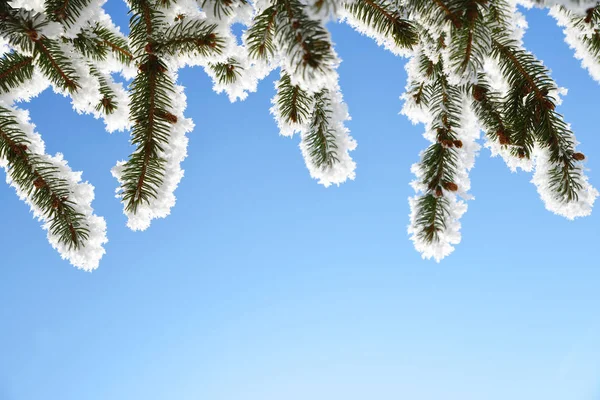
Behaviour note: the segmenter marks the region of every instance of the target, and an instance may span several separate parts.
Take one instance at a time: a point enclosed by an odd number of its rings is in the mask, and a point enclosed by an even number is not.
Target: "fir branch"
[[[218,19],[222,19],[225,16],[231,16],[236,6],[249,4],[247,0],[202,0],[201,6],[204,10],[208,6],[212,5],[212,12]]]
[[[267,8],[256,16],[246,35],[246,42],[248,49],[248,53],[251,58],[260,59],[266,59],[273,56],[275,52],[274,38],[276,27],[276,18],[278,11],[277,7],[273,5]]]
[[[60,243],[66,244],[70,248],[77,249],[84,246],[89,236],[89,229],[85,222],[85,216],[74,209],[74,203],[68,198],[71,194],[67,182],[58,176],[58,168],[29,150],[30,143],[25,133],[21,131],[14,117],[8,109],[0,107],[0,157],[8,161],[7,172],[15,184],[42,213],[49,220],[49,232],[58,238]]]
[[[25,53],[29,53],[33,55],[34,62],[48,79],[54,84],[61,88],[66,89],[70,92],[76,91],[79,86],[78,82],[79,78],[76,73],[71,59],[65,54],[57,40],[47,38],[42,32],[48,22],[41,14],[30,11],[16,10],[5,4],[1,10],[3,16],[0,20],[0,29],[8,38],[11,44]]]
[[[476,0],[467,0],[461,7],[464,11],[461,21],[461,28],[456,28],[450,45],[450,50],[451,66],[459,75],[464,77],[467,81],[472,80],[483,67],[483,60],[489,54],[491,47],[490,39],[492,34],[489,28],[489,24],[485,23],[483,16],[487,11],[487,4]]]
[[[290,77],[287,73],[283,73],[277,85],[277,100],[276,105],[282,120],[289,124],[304,124],[309,118],[311,111],[312,100],[307,91],[303,90],[299,85],[292,85]]]
[[[395,9],[395,7],[387,1],[375,0],[358,0],[347,5],[346,8],[359,20],[375,29],[379,34],[390,37],[399,47],[411,49],[418,41],[418,33],[413,23],[403,17],[399,10]]]
[[[240,71],[244,69],[237,60],[233,58],[228,58],[227,62],[221,63],[213,63],[209,64],[209,66],[213,72],[214,72],[219,83],[224,84],[231,84],[236,82],[241,75]]]
[[[33,70],[33,57],[23,56],[17,53],[6,53],[0,61],[0,92],[7,92],[23,84],[32,78]]]
[[[449,20],[454,28],[461,28],[462,24],[457,11],[452,9],[450,5],[443,0],[411,0],[406,2],[406,7],[409,12],[419,15],[425,20],[429,21],[433,25],[446,23],[445,22]]]
[[[125,38],[118,35],[100,24],[96,24],[91,28],[81,30],[71,42],[78,51],[88,58],[99,60],[105,60],[110,50],[117,60],[123,64],[128,65],[132,62],[133,56]]]
[[[98,82],[100,87],[99,91],[102,96],[102,98],[99,103],[95,106],[96,111],[102,112],[106,115],[112,114],[116,111],[118,107],[118,103],[116,100],[116,95],[113,90],[109,85],[108,78],[101,73],[91,64],[88,64],[89,68],[90,74],[96,78]]]
[[[570,21],[570,27],[578,33],[577,35],[581,41],[587,52],[599,65],[600,63],[600,5],[588,9],[585,16],[580,17],[563,8],[563,12],[565,12]]]
[[[486,134],[492,141],[496,141],[501,145],[506,146],[511,144],[512,129],[507,125],[503,111],[504,106],[500,94],[493,91],[488,83],[485,74],[479,74],[477,84],[471,86],[472,99],[472,106]]]
[[[71,59],[67,56],[56,41],[43,37],[34,41],[34,59],[36,64],[49,80],[58,86],[68,90],[70,92],[76,91],[80,86],[78,82],[79,78],[76,73]]]
[[[148,52],[147,46],[151,46],[159,40],[161,35],[164,31],[164,14],[154,6],[154,3],[148,0],[130,0],[131,13],[130,24],[130,43],[135,57],[139,57]]]
[[[306,146],[310,157],[316,168],[325,169],[331,168],[340,161],[337,153],[338,147],[335,140],[335,133],[334,129],[330,124],[330,118],[332,111],[327,89],[322,89],[313,96],[313,109],[308,130],[302,139]]]
[[[204,21],[200,20],[188,20],[176,24],[166,30],[158,41],[149,44],[150,48],[150,52],[154,52],[158,54],[167,54],[171,55],[182,54],[198,54],[204,56],[212,54],[220,54],[222,50],[224,42],[222,38],[215,33],[217,26],[213,24],[208,24]]]
[[[130,119],[135,122],[132,131],[132,144],[136,145],[136,150],[130,156],[123,169],[123,200],[128,211],[135,212],[140,203],[147,202],[156,197],[158,188],[162,182],[164,175],[164,160],[161,156],[162,146],[169,141],[170,124],[178,122],[176,117],[170,113],[170,101],[169,94],[174,91],[174,84],[166,73],[166,66],[154,55],[150,54],[144,57],[138,74],[131,85],[131,110]]]
[[[299,73],[303,76],[312,76],[316,72],[321,73],[331,70],[331,65],[336,59],[329,37],[328,31],[322,26],[321,22],[310,18],[305,11],[305,5],[298,0],[274,0],[278,11],[277,15],[278,21],[276,25],[276,37],[278,41],[278,48],[287,56],[289,64],[295,69],[287,71],[293,74]]]
[[[415,207],[417,216],[414,222],[416,226],[420,227],[419,231],[416,233],[417,237],[426,243],[434,243],[439,242],[440,238],[439,236],[441,232],[445,231],[446,227],[446,221],[449,216],[449,211],[450,205],[448,199],[430,193],[418,198]]]
[[[426,243],[432,243],[438,240],[438,234],[446,229],[446,219],[450,214],[448,201],[443,199],[446,191],[455,192],[458,188],[455,182],[459,160],[457,150],[463,146],[456,133],[461,124],[459,119],[462,93],[460,88],[449,84],[444,74],[440,74],[428,85],[429,97],[429,111],[433,117],[433,121],[428,128],[435,133],[436,142],[431,144],[423,154],[418,165],[419,172],[417,175],[424,192],[418,199],[415,205],[416,218],[414,227],[416,236]],[[442,63],[438,62],[433,70],[443,69]]]
[[[30,10],[16,9],[12,8],[6,1],[0,3],[0,33],[8,40],[12,47],[24,53],[33,53],[35,42],[41,39],[43,35],[40,33],[50,22],[41,14]]]
[[[530,54],[518,48],[515,44],[508,40],[502,41],[494,39],[493,44],[494,48],[493,55],[499,59],[502,72],[511,86],[509,96],[513,97],[513,108],[521,111],[523,115],[517,115],[514,119],[521,117],[523,124],[530,126],[540,146],[548,148],[550,155],[549,161],[554,165],[550,187],[563,202],[577,201],[578,197],[577,191],[582,188],[582,172],[576,161],[574,136],[560,114],[555,112],[555,103],[549,92],[556,89],[545,67]]]
[[[91,0],[45,0],[46,12],[47,16],[54,21],[60,22],[68,26],[76,22],[84,8],[90,4]]]

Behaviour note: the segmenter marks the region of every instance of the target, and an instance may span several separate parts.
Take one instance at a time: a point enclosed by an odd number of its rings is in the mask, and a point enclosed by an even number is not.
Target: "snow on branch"
[[[291,137],[298,133],[299,146],[310,176],[326,187],[355,179],[356,164],[349,155],[357,146],[345,123],[351,118],[339,84],[338,67],[340,63],[327,23],[344,22],[396,55],[407,57],[408,81],[402,111],[413,123],[423,123],[429,144],[413,167],[415,196],[410,199],[410,237],[423,257],[439,260],[451,253],[461,239],[460,220],[471,197],[469,175],[479,148],[480,131],[485,134],[484,145],[505,160],[511,170],[533,171],[533,181],[547,209],[571,219],[589,214],[598,195],[585,174],[585,156],[578,151],[574,133],[557,109],[565,91],[555,83],[545,65],[524,48],[522,37],[528,25],[519,7],[546,7],[564,30],[566,41],[593,78],[600,82],[600,3],[595,0],[428,0],[163,0],[127,0],[131,15],[128,35],[123,35],[103,8],[106,0],[14,0],[0,3],[0,159],[10,182],[43,222],[51,244],[77,267],[89,270],[96,269],[106,241],[104,220],[92,212],[93,188],[68,167],[62,156],[48,156],[25,111],[15,108],[14,103],[30,100],[48,87],[71,100],[74,111],[103,119],[107,131],[129,130],[134,149],[127,160],[119,162],[111,171],[119,183],[118,195],[132,230],[146,230],[154,219],[167,217],[175,203],[175,191],[184,173],[180,165],[187,155],[188,134],[195,126],[184,114],[187,98],[177,76],[180,68],[199,65],[213,81],[213,91],[226,94],[231,102],[246,99],[271,72],[279,68],[271,110],[281,135]],[[117,82],[114,75],[119,73],[128,83]]]
[[[34,132],[34,126],[29,120],[28,112],[20,109],[0,107],[0,164],[7,172],[7,183],[14,187],[19,197],[29,205],[35,217],[41,221],[48,237],[50,244],[58,251],[62,258],[69,260],[75,267],[90,271],[97,268],[100,260],[105,252],[103,246],[107,241],[105,220],[93,214],[91,203],[94,198],[93,186],[86,182],[81,182],[81,172],[73,172],[60,153],[54,156],[46,155],[44,143],[39,135]]]

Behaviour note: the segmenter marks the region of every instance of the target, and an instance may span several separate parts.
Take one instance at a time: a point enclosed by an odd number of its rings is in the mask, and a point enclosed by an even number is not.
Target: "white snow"
[[[105,253],[103,246],[108,240],[106,236],[106,223],[104,219],[94,214],[91,204],[94,198],[94,187],[87,182],[81,182],[82,173],[72,171],[60,152],[53,157],[45,153],[45,146],[39,134],[34,131],[35,126],[29,121],[29,113],[25,110],[7,107],[16,117],[20,128],[27,136],[30,142],[27,150],[39,156],[45,161],[51,164],[59,170],[57,176],[67,181],[70,189],[70,200],[74,202],[73,208],[85,217],[85,222],[89,230],[89,237],[84,246],[76,249],[59,242],[59,238],[51,234],[49,230],[51,221],[48,220],[44,212],[35,206],[25,191],[12,181],[7,172],[7,183],[14,187],[20,199],[26,202],[36,218],[42,222],[42,227],[48,231],[47,237],[50,243],[59,253],[63,259],[67,259],[73,266],[87,271],[91,271],[97,268],[100,260]],[[8,173],[8,164],[7,160],[0,158],[0,164]]]
[[[331,60],[318,69],[302,65],[303,50],[276,35],[275,41],[279,49],[273,58],[265,61],[252,60],[248,57],[244,33],[241,42],[233,32],[233,24],[249,25],[257,12],[269,6],[270,0],[256,0],[247,4],[234,2],[231,14],[220,18],[214,12],[211,3],[203,10],[196,0],[179,0],[164,10],[163,26],[174,27],[180,14],[185,15],[185,21],[196,20],[216,25],[215,33],[224,41],[222,53],[208,56],[190,55],[164,56],[171,78],[177,83],[178,69],[187,66],[201,66],[212,79],[214,92],[226,94],[231,102],[245,99],[272,70],[279,68],[290,75],[292,84],[297,84],[311,96],[323,90],[331,108],[328,123],[334,134],[338,162],[331,167],[321,168],[316,166],[308,151],[306,140],[310,127],[310,118],[302,124],[291,125],[280,116],[275,95],[271,111],[283,137],[299,133],[300,148],[311,177],[326,187],[355,179],[356,164],[349,155],[357,146],[345,124],[350,117],[340,89],[337,69],[341,61],[335,52],[331,36],[325,35],[331,46]],[[128,94],[122,83],[115,82],[112,75],[118,73],[129,80],[137,74],[135,63],[125,67],[112,54],[103,62],[93,61],[94,66],[114,92],[118,108],[113,114],[106,115],[95,109],[102,96],[97,79],[91,74],[86,64],[90,61],[78,54],[70,44],[62,42],[62,38],[71,38],[97,21],[117,35],[123,35],[102,8],[107,0],[93,0],[81,11],[81,18],[68,26],[53,22],[46,23],[41,32],[46,37],[60,40],[62,50],[73,60],[81,88],[73,94],[53,85],[36,68],[33,78],[26,84],[0,95],[0,105],[13,111],[32,143],[30,149],[59,168],[61,177],[68,181],[78,211],[85,215],[90,229],[90,241],[80,250],[69,249],[48,233],[48,239],[61,255],[78,268],[93,271],[104,253],[103,244],[107,242],[104,219],[93,214],[91,203],[94,197],[93,188],[88,182],[81,182],[81,173],[72,171],[60,154],[53,156],[45,154],[43,141],[34,129],[26,111],[14,108],[14,102],[28,101],[50,86],[58,93],[70,97],[75,111],[103,119],[107,131],[130,130]],[[461,239],[460,219],[467,209],[466,200],[471,199],[469,174],[479,149],[480,126],[470,108],[470,98],[464,97],[462,104],[461,127],[455,131],[464,146],[454,149],[458,159],[455,181],[459,189],[456,193],[444,190],[444,196],[450,204],[445,227],[438,242],[429,245],[418,238],[415,204],[427,191],[422,182],[423,172],[418,163],[412,167],[417,179],[412,184],[417,194],[409,199],[411,210],[411,224],[408,229],[416,249],[426,258],[433,258],[438,261],[452,252]],[[177,122],[171,126],[169,139],[160,156],[166,160],[164,180],[158,189],[158,196],[147,204],[142,204],[135,215],[126,211],[129,227],[134,230],[145,230],[154,219],[167,217],[176,201],[174,193],[184,173],[180,165],[187,155],[188,133],[194,129],[194,123],[184,116],[186,97],[182,86],[176,84],[172,99]],[[410,81],[428,81],[419,70],[418,58],[422,53],[435,62],[443,60],[448,83],[457,85],[476,81],[476,71],[469,69],[459,75],[450,65],[451,45],[440,51],[435,41],[423,43],[411,51],[398,47],[393,40],[353,17],[339,2],[327,1],[320,11],[315,6],[315,0],[301,0],[307,7],[305,13],[322,27],[334,20],[344,22],[398,56],[410,57],[406,67]],[[600,60],[588,51],[583,40],[593,34],[592,28],[574,24],[572,17],[584,15],[586,9],[597,4],[597,0],[508,0],[511,18],[508,34],[520,47],[527,22],[517,7],[547,7],[565,33],[565,40],[575,51],[575,56],[596,80],[600,83]],[[579,170],[583,187],[578,193],[578,200],[564,204],[549,188],[548,170],[552,167],[546,150],[535,147],[531,161],[512,156],[509,148],[487,140],[484,145],[495,155],[500,155],[511,170],[535,171],[532,179],[547,209],[571,219],[590,213],[598,193],[589,183],[582,165]],[[404,93],[402,111],[412,122],[425,124],[425,138],[430,142],[436,142],[432,109],[415,103],[411,95]],[[497,61],[489,57],[484,60],[484,70],[493,89],[501,94],[506,94],[508,87]],[[240,65],[238,78],[232,83],[220,83],[210,65],[233,59]],[[410,16],[434,36],[444,33],[448,44],[453,33],[450,23],[433,23],[417,14]],[[11,6],[44,13],[44,0],[11,0]],[[18,186],[16,191],[48,230],[48,223]],[[111,171],[121,184],[123,162],[119,162]],[[0,52],[4,54],[14,49],[0,36]],[[559,103],[564,90],[556,86],[550,95]],[[279,24],[288,24],[287,16],[277,15]],[[0,160],[0,165],[7,169],[7,160]],[[309,111],[314,111],[314,100]]]

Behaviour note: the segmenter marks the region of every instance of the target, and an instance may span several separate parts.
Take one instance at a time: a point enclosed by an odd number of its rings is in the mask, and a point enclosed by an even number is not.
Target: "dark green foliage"
[[[600,61],[600,4],[595,7],[588,9],[585,16],[571,16],[571,23],[575,28],[585,32],[590,32],[582,37],[582,40],[586,47],[590,55]]]
[[[418,43],[418,33],[414,24],[405,18],[401,13],[402,9],[396,9],[390,2],[383,0],[358,0],[347,6],[348,10],[358,19],[364,23],[374,28],[378,33],[391,38],[399,47],[410,49]]]
[[[33,58],[31,57],[23,56],[17,53],[7,53],[0,61],[0,92],[8,92],[12,89],[17,87],[32,78],[33,68]]]
[[[444,183],[452,182],[456,172],[456,163],[457,155],[453,144],[458,138],[455,131],[459,126],[458,122],[457,105],[450,102],[441,101],[432,107],[432,111],[437,108],[437,113],[435,110],[436,122],[432,128],[437,132],[437,142],[431,145],[425,152],[421,161],[421,168],[424,173],[423,178],[423,182],[427,187],[429,191],[438,191],[442,189]],[[435,91],[443,91],[447,92],[449,88],[441,84],[436,84],[433,89]],[[433,94],[435,99],[440,98],[444,99],[445,95],[438,97]]]
[[[203,9],[210,8],[212,9],[212,13],[220,19],[220,18],[231,15],[235,6],[238,5],[244,5],[248,4],[248,0],[202,0],[201,6]]]
[[[332,68],[331,63],[336,60],[327,31],[320,21],[311,19],[307,14],[304,5],[298,0],[274,0],[277,11],[276,17],[275,36],[280,52],[288,58],[289,63],[295,70],[287,72],[300,74],[310,77],[316,72],[324,72]]]
[[[62,50],[57,41],[44,37],[34,42],[34,60],[36,64],[40,69],[49,79],[54,84],[71,92],[75,91],[80,87],[79,78],[75,71],[71,58]]]
[[[103,96],[99,103],[96,106],[96,110],[102,112],[107,115],[112,114],[117,109],[118,105],[115,94],[109,85],[107,78],[103,74],[96,70],[94,66],[90,65],[89,67],[92,75],[97,79],[100,86],[100,92]]]
[[[244,68],[233,58],[229,58],[226,63],[220,63],[210,64],[210,67],[215,73],[220,84],[231,84],[237,81],[241,74],[241,70]]]
[[[130,119],[133,123],[132,134],[132,144],[137,147],[123,167],[122,180],[122,199],[128,211],[135,213],[140,204],[149,202],[157,196],[157,191],[164,178],[165,161],[162,157],[163,146],[169,142],[171,126],[179,121],[173,113],[171,95],[174,91],[174,83],[169,75],[167,66],[161,57],[165,55],[192,54],[206,55],[219,53],[222,46],[222,39],[214,33],[215,25],[210,25],[202,21],[184,19],[168,29],[163,22],[163,13],[153,1],[136,0],[131,2],[132,14],[130,21],[131,41],[138,66],[138,74],[130,86]]]
[[[256,59],[266,59],[273,56],[275,53],[276,48],[274,43],[276,20],[278,10],[276,6],[270,6],[255,17],[254,22],[248,31],[247,36],[248,55]]]
[[[581,188],[580,178],[581,172],[579,167],[573,157],[575,146],[572,133],[560,114],[555,111],[555,100],[549,95],[556,87],[546,68],[529,53],[517,47],[512,41],[496,39],[493,42],[493,55],[499,59],[503,74],[511,86],[508,96],[507,107],[507,114],[509,121],[534,135],[536,142],[543,148],[547,148],[550,153],[550,162],[556,165],[552,172],[552,188],[565,202],[577,200],[577,190]]]
[[[311,110],[312,100],[309,94],[298,85],[292,85],[290,76],[284,73],[281,77],[278,83],[277,88],[278,99],[277,106],[281,115],[282,119],[291,124],[304,124],[308,119]]]
[[[222,48],[223,41],[219,36],[214,33],[216,25],[211,25],[199,20],[184,20],[167,29],[160,35],[156,41],[149,44],[152,48],[151,52],[174,55],[179,54],[198,54],[204,56],[212,54],[219,54]]]
[[[133,59],[133,56],[125,39],[118,36],[105,27],[95,23],[93,27],[80,31],[76,37],[72,42],[74,46],[79,52],[87,57],[98,60],[104,60],[109,52],[115,55],[120,62],[126,65],[130,64]]]
[[[513,128],[507,124],[505,114],[503,109],[504,105],[500,94],[493,91],[487,83],[487,80],[484,74],[479,74],[478,84],[471,86],[471,94],[473,98],[472,105],[486,134],[492,141],[496,141],[503,145],[507,146],[512,144],[517,140],[513,136]],[[528,156],[532,145],[528,143],[525,147]]]
[[[90,3],[90,0],[45,0],[46,10],[46,15],[54,21],[60,22],[68,26],[74,23],[80,15],[82,10]]]
[[[142,58],[143,72],[138,74],[130,86],[131,94],[131,120],[135,122],[132,131],[132,144],[136,145],[136,150],[130,157],[123,170],[123,200],[127,205],[128,210],[135,212],[138,205],[142,202],[146,202],[155,197],[157,188],[162,182],[164,174],[163,167],[164,161],[160,156],[161,146],[169,141],[170,123],[168,118],[170,111],[170,95],[174,90],[174,84],[166,73],[166,67],[155,55],[148,55]]]
[[[442,25],[446,23],[451,23],[454,28],[459,28],[463,25],[460,19],[461,10],[456,3],[443,0],[413,0],[408,2],[405,7],[410,16],[413,14],[417,14],[425,18],[433,25]]]
[[[449,214],[449,203],[447,199],[443,197],[439,197],[433,194],[426,194],[418,199],[415,206],[418,210],[417,217],[415,224],[423,228],[416,234],[423,240],[429,243],[439,241],[439,233],[446,229],[446,221]]]
[[[32,53],[34,62],[45,76],[54,84],[71,92],[77,90],[79,78],[76,73],[71,59],[65,54],[56,40],[50,39],[42,35],[41,29],[49,23],[39,14],[29,11],[16,11],[5,4],[1,9],[4,17],[0,19],[0,29],[8,38],[11,44],[27,53]]]
[[[327,89],[324,89],[312,96],[314,104],[309,129],[306,135],[303,139],[310,157],[317,168],[331,168],[335,163],[339,161],[337,154],[337,146],[335,142],[335,132],[334,128],[330,126],[330,121],[329,116],[332,112],[331,107],[331,102],[329,98],[329,93]]]
[[[46,0],[44,13],[14,8],[8,1],[0,1],[0,35],[12,49],[0,59],[0,94],[17,89],[39,72],[56,88],[71,93],[78,92],[90,76],[97,81],[100,96],[95,96],[92,110],[108,116],[128,104],[118,104],[112,77],[104,70],[112,68],[111,60],[138,67],[137,75],[129,85],[131,141],[135,149],[118,171],[126,211],[133,214],[163,193],[167,164],[173,160],[165,150],[172,148],[172,135],[186,129],[179,121],[181,113],[173,68],[184,63],[186,57],[196,57],[195,62],[209,68],[218,84],[249,91],[245,86],[269,67],[281,67],[275,107],[280,125],[302,132],[302,148],[309,165],[336,175],[349,150],[341,137],[346,133],[337,113],[339,100],[336,68],[339,62],[325,24],[335,11],[340,11],[370,35],[397,49],[413,50],[414,64],[410,64],[407,109],[417,111],[412,117],[427,123],[426,138],[433,142],[422,154],[418,163],[414,223],[410,229],[421,241],[432,243],[444,238],[448,226],[454,234],[458,215],[456,193],[463,197],[469,186],[466,176],[476,144],[474,126],[464,126],[472,110],[489,139],[503,147],[502,155],[526,159],[539,155],[536,172],[543,170],[536,183],[543,197],[566,204],[577,200],[582,191],[589,189],[581,164],[585,156],[577,152],[573,133],[557,111],[556,85],[544,65],[523,48],[515,32],[512,3],[502,0],[355,0],[348,2],[333,0],[266,0],[257,4],[248,0],[198,0],[208,18],[172,13],[177,0],[130,0],[129,38],[123,37],[106,22],[81,20],[92,0]],[[26,194],[50,221],[50,231],[71,248],[82,247],[90,234],[70,197],[68,186],[45,156],[31,153],[27,139],[9,109],[0,107],[0,157],[7,163],[9,175],[20,191]],[[600,62],[600,4],[580,13],[562,10],[570,16],[569,28],[587,49],[588,55]],[[251,62],[234,45],[235,38],[226,26],[260,5],[242,40]],[[436,256],[448,248],[435,247]],[[502,77],[492,76],[498,68]]]
[[[433,116],[432,131],[436,133],[436,141],[429,146],[423,154],[419,166],[421,173],[420,180],[426,189],[424,195],[419,198],[415,206],[417,210],[417,217],[416,224],[419,228],[416,234],[422,239],[430,242],[438,239],[438,233],[445,229],[445,219],[449,212],[449,205],[448,200],[444,198],[446,191],[456,191],[457,187],[454,182],[457,171],[458,156],[457,151],[462,145],[457,130],[461,128],[460,121],[462,97],[464,93],[462,88],[448,84],[446,75],[442,74],[443,66],[441,61],[434,63],[422,54],[420,62],[421,71],[423,75],[429,77],[429,82],[424,82],[417,84],[429,111]]]
[[[77,248],[84,246],[89,234],[84,215],[75,210],[68,184],[65,180],[59,177],[58,169],[38,155],[31,152],[28,148],[30,144],[25,133],[21,131],[14,117],[8,109],[0,106],[0,158],[5,158],[9,162],[8,174],[14,183],[47,218],[49,222],[49,231],[58,238],[60,242],[71,248]]]
[[[484,21],[483,15],[487,12],[487,2],[471,0],[465,2],[463,6],[465,11],[460,18],[461,23],[459,28],[455,28],[454,38],[451,42],[451,67],[459,74],[472,74],[482,69],[484,58],[489,53],[491,36],[490,25]]]

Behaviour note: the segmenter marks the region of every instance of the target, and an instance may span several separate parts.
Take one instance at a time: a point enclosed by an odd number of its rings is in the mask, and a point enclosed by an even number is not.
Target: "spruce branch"
[[[99,84],[100,89],[100,94],[103,96],[99,103],[95,107],[96,111],[102,112],[106,115],[113,114],[119,106],[116,100],[117,97],[113,90],[108,83],[109,77],[107,77],[96,69],[93,65],[89,64],[89,69],[92,76],[96,78]]]
[[[224,84],[232,84],[236,82],[241,75],[241,72],[243,69],[242,65],[234,58],[228,58],[227,62],[217,63],[213,63],[209,64],[209,66],[215,74],[217,79],[219,83]]]
[[[512,142],[512,128],[508,126],[503,110],[504,105],[500,94],[493,91],[487,81],[485,74],[479,74],[477,84],[471,86],[472,106],[482,125],[486,134],[492,141],[496,141],[503,146],[509,146]]]
[[[573,27],[581,32],[582,40],[586,47],[586,48],[590,55],[600,62],[600,4],[595,7],[588,9],[584,18],[572,16],[572,23]]]
[[[157,195],[157,189],[162,182],[164,175],[163,167],[164,161],[160,155],[163,144],[168,143],[169,137],[170,123],[176,122],[169,110],[170,101],[169,94],[174,91],[174,84],[166,73],[167,67],[155,55],[149,54],[143,58],[139,73],[131,84],[131,120],[135,121],[132,131],[132,142],[137,148],[125,164],[123,171],[123,201],[126,205],[127,210],[135,212],[140,203],[148,202]]]
[[[451,42],[450,56],[451,66],[458,75],[463,77],[468,81],[472,81],[476,76],[477,72],[483,69],[483,63],[484,59],[489,53],[491,45],[490,40],[492,35],[489,24],[485,24],[484,16],[487,12],[487,3],[480,0],[466,0],[462,6],[464,12],[461,17],[460,28],[455,29],[453,40]]]
[[[201,6],[203,9],[212,8],[212,12],[218,19],[222,19],[223,17],[232,15],[233,11],[236,7],[240,5],[244,5],[248,4],[248,0],[202,0]]]
[[[44,37],[34,40],[34,61],[44,75],[53,83],[60,87],[72,92],[76,91],[80,87],[79,80],[71,60],[56,41]]]
[[[311,79],[316,74],[326,73],[332,70],[332,65],[336,60],[329,37],[329,33],[322,25],[320,21],[311,19],[306,12],[305,5],[298,0],[274,0],[278,11],[276,15],[277,20],[275,36],[277,40],[277,45],[281,53],[285,54],[291,68],[289,73]]]
[[[416,28],[412,22],[404,17],[402,13],[403,9],[396,9],[392,3],[385,0],[358,0],[346,5],[346,8],[359,20],[375,29],[381,35],[390,37],[399,47],[410,49],[418,43],[418,33]]]
[[[564,7],[554,7],[550,10],[550,14],[557,20],[559,26],[562,26],[565,34],[565,40],[575,52],[575,57],[581,60],[582,66],[588,70],[590,74],[595,80],[600,82],[600,4],[595,7],[589,8],[583,16],[570,11]]]
[[[149,47],[148,51],[160,54],[176,55],[177,54],[198,54],[203,56],[207,56],[213,54],[220,54],[222,51],[224,40],[215,33],[216,25],[207,23],[201,20],[185,20],[174,25],[166,30],[156,42],[150,42],[147,46]]]
[[[311,110],[312,100],[309,94],[298,85],[292,85],[290,77],[287,73],[283,73],[277,84],[277,98],[276,105],[282,120],[291,125],[297,124],[301,125],[308,121]]]
[[[248,52],[249,56],[255,59],[267,59],[273,56],[275,53],[276,48],[274,43],[274,39],[276,27],[276,17],[278,12],[278,8],[272,4],[254,18],[253,22],[246,35],[246,43],[248,47]]]
[[[450,4],[443,0],[410,0],[406,2],[406,8],[410,15],[417,15],[428,22],[432,25],[442,25],[449,21],[454,28],[462,28],[462,22],[459,16],[459,10],[454,10]]]
[[[60,22],[68,26],[69,26],[78,20],[83,10],[92,0],[45,0],[46,12],[47,16],[54,21]]]
[[[105,60],[109,52],[113,54],[119,62],[125,65],[129,65],[133,59],[133,55],[129,48],[126,38],[118,35],[107,28],[98,23],[91,27],[86,29],[82,29],[71,42],[80,53],[89,58],[96,60]]]
[[[414,206],[416,209],[416,219],[414,222],[416,226],[421,227],[417,233],[417,237],[421,240],[427,243],[435,243],[440,241],[440,235],[447,227],[446,222],[449,215],[450,204],[447,198],[429,193],[419,197]]]
[[[35,63],[46,77],[57,86],[72,92],[79,88],[78,79],[74,67],[69,57],[65,54],[56,40],[47,38],[42,32],[49,22],[41,14],[30,11],[16,10],[5,3],[0,9],[1,16],[0,21],[0,30],[8,39],[11,45],[27,54],[32,54]]]
[[[514,119],[519,118],[531,128],[539,145],[549,150],[550,154],[549,162],[554,165],[550,187],[563,202],[578,201],[578,191],[582,188],[581,177],[582,172],[575,157],[575,143],[574,136],[560,114],[555,111],[555,101],[550,95],[551,91],[555,90],[555,86],[546,68],[529,53],[519,48],[509,40],[493,40],[493,55],[499,59],[501,68],[504,75],[511,87],[509,96],[513,98],[513,109],[521,111],[522,115],[516,115]]]
[[[28,56],[24,56],[17,53],[7,53],[0,61],[0,92],[9,92],[10,90],[22,85],[32,78],[34,66],[33,65],[33,58]]]
[[[10,49],[0,59],[0,99],[7,108],[0,108],[0,155],[12,182],[36,210],[41,209],[54,239],[73,248],[93,249],[95,262],[101,257],[103,237],[89,204],[81,206],[80,192],[62,160],[38,153],[40,143],[23,128],[23,116],[10,108],[10,101],[47,82],[70,93],[75,110],[104,117],[108,130],[131,126],[131,140],[136,150],[112,171],[121,184],[121,196],[131,229],[146,229],[151,219],[167,216],[175,200],[173,193],[182,173],[179,163],[185,158],[186,134],[193,124],[182,116],[186,97],[176,82],[177,68],[185,63],[202,65],[214,80],[216,92],[226,90],[231,99],[244,98],[271,69],[281,67],[272,110],[283,135],[301,134],[300,147],[311,176],[326,186],[354,178],[355,165],[349,154],[356,145],[344,123],[349,117],[338,83],[337,58],[326,23],[338,17],[401,57],[412,53],[403,113],[427,126],[425,137],[431,142],[414,168],[416,197],[411,200],[411,234],[417,248],[426,256],[438,259],[448,254],[460,239],[459,218],[465,212],[470,182],[467,175],[474,162],[480,125],[501,155],[536,161],[509,164],[535,168],[533,180],[548,209],[572,218],[588,214],[598,193],[587,181],[581,165],[586,156],[576,151],[575,136],[556,109],[558,88],[545,66],[523,48],[515,3],[504,0],[263,0],[207,0],[178,3],[174,0],[128,0],[131,11],[129,36],[122,36],[101,9],[101,2],[86,0],[47,0],[41,12],[13,7],[21,2],[0,2],[0,36]],[[592,1],[537,0],[538,5],[550,8],[567,34],[567,41],[595,78],[600,80],[600,3]],[[110,74],[134,62],[138,70],[129,87],[129,102]],[[231,25],[240,22],[249,24],[239,45]],[[38,86],[31,81],[38,73],[46,78]],[[255,18],[247,22],[252,6]]]
[[[59,242],[67,245],[69,249],[77,249],[84,246],[89,236],[89,229],[85,222],[85,216],[75,210],[74,204],[70,199],[71,194],[67,182],[59,176],[57,167],[29,150],[30,143],[25,133],[20,130],[15,118],[8,109],[0,106],[0,158],[6,159],[8,163],[7,171],[12,180],[34,205],[40,209],[49,222],[49,230],[51,234],[59,238]]]
[[[124,165],[121,178],[122,197],[126,210],[135,213],[141,204],[148,203],[158,195],[158,190],[164,179],[165,160],[162,156],[163,146],[169,143],[170,125],[177,123],[177,117],[172,114],[170,96],[174,91],[174,83],[167,73],[167,66],[161,58],[154,53],[159,51],[156,40],[164,26],[161,21],[162,14],[150,1],[136,0],[132,4],[134,15],[130,20],[132,40],[135,53],[140,55],[138,73],[130,87],[130,118],[134,123],[132,130],[132,143],[137,147]],[[184,50],[174,39],[180,39],[181,30],[173,30],[163,44],[162,52]],[[201,26],[194,22],[195,26]]]
[[[446,75],[433,72],[443,70],[443,66],[440,60],[430,71],[432,76],[436,75],[434,79],[426,86],[429,98],[428,112],[432,115],[432,121],[427,128],[435,134],[435,141],[425,150],[417,167],[417,175],[422,193],[413,205],[416,217],[413,223],[414,236],[425,243],[437,243],[440,239],[439,234],[447,229],[448,219],[451,215],[450,207],[451,201],[445,198],[448,193],[454,192],[459,189],[455,182],[460,162],[458,152],[463,144],[456,132],[461,128],[460,119],[460,112],[463,93],[461,88],[448,83]],[[421,67],[430,68],[421,60]],[[427,58],[422,54],[422,59]]]
[[[337,153],[338,149],[335,138],[335,133],[334,129],[331,125],[330,116],[332,112],[330,99],[328,97],[328,89],[323,89],[313,95],[313,109],[308,130],[302,139],[306,146],[310,157],[316,168],[325,169],[331,168],[340,161]]]

